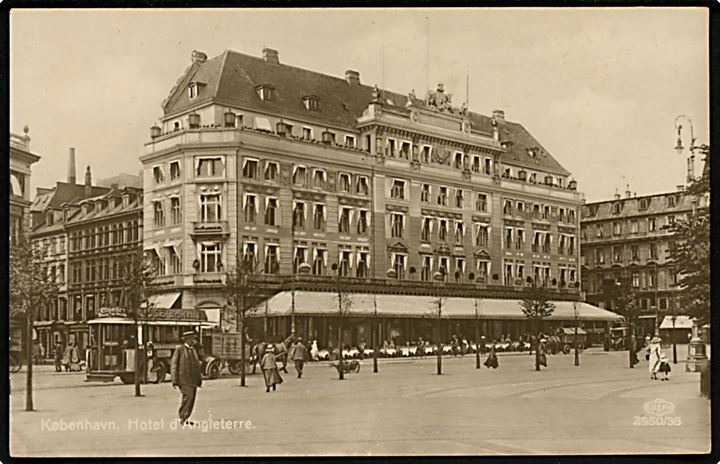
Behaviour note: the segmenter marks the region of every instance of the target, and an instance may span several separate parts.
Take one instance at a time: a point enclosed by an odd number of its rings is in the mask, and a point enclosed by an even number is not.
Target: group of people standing
[[[288,358],[293,361],[297,375],[297,379],[302,378],[304,365],[307,354],[307,349],[301,336],[294,339],[291,336],[290,343],[290,348],[284,353],[278,353],[276,356],[277,345],[272,343],[268,343],[260,361],[261,369],[263,373],[266,387],[266,392],[275,391],[277,386],[284,381],[280,375],[280,369],[277,367],[278,357],[286,357],[283,366],[284,373],[288,373],[284,367]]]
[[[66,372],[76,372],[82,370],[79,350],[77,346],[74,342],[70,342],[65,348],[62,343],[59,342],[55,344],[54,351],[54,363],[56,372],[62,372],[63,370]]]
[[[661,375],[660,381],[665,381],[669,380],[669,374],[671,370],[669,361],[661,346],[662,339],[657,336],[651,338],[647,335],[645,348],[646,359],[648,362],[648,368],[651,380],[657,380],[659,372]]]

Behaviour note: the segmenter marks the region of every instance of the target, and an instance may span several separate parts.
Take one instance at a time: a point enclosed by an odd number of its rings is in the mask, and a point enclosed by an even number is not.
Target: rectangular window
[[[487,175],[491,175],[492,173],[492,160],[489,158],[485,158],[484,161],[483,173]]]
[[[575,238],[574,236],[570,236],[568,239],[568,245],[567,249],[568,251],[568,255],[572,255],[571,256],[575,254]]]
[[[458,189],[455,194],[455,207],[458,208],[463,208],[463,199],[464,201],[463,194],[463,190],[459,189]]]
[[[455,283],[459,283],[464,281],[465,271],[465,260],[462,258],[456,258],[455,263]]]
[[[200,271],[206,273],[210,273],[221,272],[222,265],[221,262],[222,251],[221,244],[217,243],[201,243],[200,258],[201,256]]]
[[[618,236],[621,235],[621,223],[619,222],[613,222],[613,234],[614,236]]]
[[[257,195],[245,194],[243,209],[244,211],[244,219],[246,223],[254,223],[256,219],[257,213]]]
[[[630,224],[631,232],[633,234],[637,234],[639,230],[639,224],[637,220],[632,220]]]
[[[409,159],[410,149],[411,151],[411,146],[410,142],[405,141],[400,145],[399,157],[403,159]]]
[[[431,189],[429,184],[422,184],[421,191],[421,202],[427,203],[429,200],[431,192]]]
[[[316,188],[324,188],[326,181],[326,174],[324,170],[320,169],[314,169],[313,172],[313,187]]]
[[[402,214],[393,213],[391,216],[391,237],[396,238],[402,238],[404,231],[404,215]]]
[[[487,196],[488,195],[479,193],[478,195],[477,193],[476,206],[476,210],[482,212],[486,212],[487,210]]]
[[[254,159],[245,158],[243,166],[243,177],[247,179],[258,179],[258,164],[259,164],[258,160]]]
[[[292,179],[293,184],[297,186],[304,187],[307,185],[307,168],[303,166],[295,166],[293,174],[293,181]]]
[[[422,147],[421,158],[422,162],[426,164],[430,164],[431,160],[431,147],[426,145]]]
[[[396,155],[396,141],[393,139],[388,138],[390,139],[387,139],[386,151],[386,155],[390,157],[395,157]]]
[[[200,196],[200,216],[201,222],[209,223],[220,221],[222,217],[221,200],[221,194],[205,194]]]
[[[405,199],[405,181],[396,179],[393,182],[391,190],[391,198],[396,199]]]
[[[455,243],[460,245],[463,243],[464,239],[464,224],[461,222],[456,222],[455,229]]]
[[[422,262],[421,273],[421,281],[430,281],[432,278],[432,258],[429,256],[423,256]]]
[[[308,141],[313,139],[313,132],[312,128],[308,127],[303,127],[302,132],[302,139]]]
[[[171,214],[172,224],[176,225],[181,224],[182,220],[182,216],[180,202],[180,197],[170,197],[171,205]]]
[[[339,233],[345,233],[345,234],[349,233],[350,227],[351,217],[351,213],[352,209],[348,207],[341,207],[340,212],[340,216],[338,225],[338,229]]]
[[[307,248],[298,246],[295,250],[295,254],[293,260],[293,272],[296,273],[298,272],[299,266],[307,262]]]
[[[351,181],[350,174],[344,173],[340,173],[339,176],[339,188],[340,192],[347,193],[351,192]]]
[[[275,274],[279,271],[278,249],[278,245],[265,245],[265,253],[264,270],[265,274]]]
[[[153,167],[153,175],[155,183],[156,184],[160,184],[164,182],[164,173],[162,167],[163,166],[157,166]]]
[[[481,169],[481,160],[480,156],[474,155],[473,158],[472,167],[472,171],[476,173],[479,173]]]
[[[219,157],[215,158],[202,158],[196,159],[197,166],[196,173],[196,177],[217,177],[223,175],[223,165],[222,158]]]
[[[546,233],[544,239],[545,237],[543,244],[542,251],[548,253],[550,252],[551,248],[552,235],[550,233]]]
[[[163,205],[162,201],[153,201],[154,223],[155,227],[163,227],[165,224]]]
[[[313,217],[313,221],[314,229],[320,231],[325,231],[325,212],[323,204],[315,204],[314,207]]]
[[[613,262],[616,263],[621,263],[622,261],[622,246],[613,246],[612,248],[613,258]]]
[[[511,200],[505,200],[503,210],[503,214],[506,215],[512,215],[513,213],[513,204]]]
[[[403,280],[405,276],[405,271],[406,261],[407,257],[404,255],[396,254],[394,260],[393,267],[397,274],[397,280]]]
[[[424,217],[422,220],[421,229],[421,241],[427,242],[430,241],[431,227],[431,223],[432,219],[428,217]]]
[[[639,259],[639,249],[638,245],[631,245],[631,260],[636,261],[640,260]]]
[[[265,169],[265,181],[275,182],[277,178],[278,172],[278,164],[275,162],[266,162]]]
[[[301,229],[305,227],[305,204],[302,202],[296,202],[295,206],[293,210],[293,227]]]
[[[443,242],[447,242],[448,226],[448,222],[444,219],[440,219],[439,222],[438,239]]]
[[[516,231],[515,244],[515,248],[518,250],[522,250],[524,247],[524,240],[525,236],[524,231],[523,229],[517,229]]]
[[[656,218],[648,218],[648,231],[651,232],[657,231],[656,230]]]
[[[649,246],[649,259],[652,260],[657,260],[658,256],[658,252],[657,245],[656,243],[650,243]]]
[[[455,152],[454,158],[454,162],[453,164],[455,169],[462,169],[463,167],[463,153],[461,152]]]
[[[266,198],[265,218],[264,219],[265,225],[273,226],[277,226],[276,220],[277,206],[278,206],[276,198]]]
[[[340,276],[345,277],[349,277],[351,273],[351,252],[349,251],[341,250],[339,253],[339,263],[338,272]]]
[[[257,251],[256,243],[246,241],[243,245],[243,263],[247,270],[248,269],[253,270],[257,268]]]
[[[483,247],[483,248],[488,246],[488,241],[489,235],[488,226],[481,224],[476,224],[476,232],[475,245],[478,247]]]
[[[345,146],[349,148],[355,148],[356,146],[356,141],[355,137],[350,135],[346,135],[345,138]]]
[[[447,206],[448,190],[448,188],[444,186],[439,187],[439,192],[437,201],[438,205],[445,206]]]
[[[369,276],[369,266],[368,262],[369,258],[369,253],[365,252],[359,252],[358,255],[356,274],[358,278],[365,278]]]
[[[506,249],[510,249],[512,248],[513,236],[513,229],[511,228],[506,228],[505,231],[505,235],[504,248]]]
[[[356,194],[362,195],[366,196],[369,195],[369,187],[368,178],[365,176],[357,176],[356,179]]]
[[[327,250],[323,249],[316,248],[312,266],[312,274],[315,275],[321,276],[325,274],[325,267]]]
[[[170,273],[173,275],[177,275],[182,274],[182,260],[180,255],[176,251],[176,247],[168,247],[168,253],[170,257]]]
[[[596,249],[595,252],[595,262],[599,264],[604,264],[605,262],[605,255],[603,250],[601,249]]]
[[[368,230],[368,217],[369,211],[365,210],[359,210],[357,225],[357,235],[366,235]]]
[[[171,181],[179,179],[181,175],[180,162],[178,161],[174,161],[170,163],[170,179]]]

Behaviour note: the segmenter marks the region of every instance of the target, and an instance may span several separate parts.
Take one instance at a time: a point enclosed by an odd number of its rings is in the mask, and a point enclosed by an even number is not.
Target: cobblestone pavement
[[[540,372],[533,371],[533,356],[501,354],[499,370],[474,369],[475,355],[443,360],[444,374],[436,376],[435,358],[382,362],[378,374],[372,372],[372,360],[364,360],[360,374],[349,374],[344,381],[337,380],[337,372],[325,363],[309,364],[302,379],[297,379],[292,368],[276,392],[266,393],[261,375],[250,375],[244,389],[235,376],[206,381],[199,391],[193,417],[198,427],[194,429],[177,429],[176,413],[180,394],[167,383],[142,386],[144,397],[134,398],[132,385],[86,383],[82,374],[57,374],[42,366],[36,374],[35,412],[24,412],[23,374],[12,375],[10,450],[14,456],[151,456],[336,455],[450,454],[477,455],[522,454],[592,454],[639,453],[662,454],[707,452],[710,444],[710,402],[699,396],[699,373],[684,373],[684,363],[675,365],[670,382],[650,380],[644,359],[634,370],[627,367],[627,353],[590,349],[581,356],[581,367],[574,367],[572,355],[549,356],[549,368]]]

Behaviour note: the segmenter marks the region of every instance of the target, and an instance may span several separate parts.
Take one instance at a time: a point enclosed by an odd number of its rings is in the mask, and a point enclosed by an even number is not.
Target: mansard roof
[[[280,114],[290,119],[323,125],[352,128],[372,99],[373,86],[348,81],[344,79],[280,63],[268,63],[262,58],[227,50],[220,55],[202,62],[194,62],[179,79],[162,105],[165,116],[170,117],[209,102],[261,112]],[[500,142],[511,141],[508,151],[502,155],[502,162],[561,175],[570,175],[540,144],[521,124],[508,121],[499,121]],[[494,118],[469,111],[468,115],[473,129],[492,134]],[[395,106],[404,107],[408,101],[408,96],[382,89],[382,100]],[[265,84],[273,86],[272,97],[268,100],[259,99],[257,87]],[[309,111],[302,102],[306,96],[316,96],[319,100],[318,111]],[[193,82],[202,82],[204,85],[199,95],[191,99],[186,87]],[[527,150],[534,150],[539,156],[531,156]]]

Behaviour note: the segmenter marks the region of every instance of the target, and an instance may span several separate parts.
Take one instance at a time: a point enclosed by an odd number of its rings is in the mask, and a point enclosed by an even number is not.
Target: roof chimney
[[[677,185],[676,187],[679,193],[680,192],[684,192],[685,188],[685,185]]]
[[[278,51],[270,48],[265,47],[267,48],[263,48],[263,59],[264,59],[266,63],[277,64],[279,64],[279,56]]]
[[[360,75],[358,71],[352,70],[346,70],[345,73],[345,77],[348,84],[354,84],[359,85],[360,83]]]
[[[76,176],[75,153],[75,148],[71,147],[69,150],[68,171],[67,172],[67,183],[72,184],[76,184]]]
[[[191,54],[191,59],[192,63],[199,63],[197,64],[204,63],[207,59],[207,55],[203,52],[195,50],[193,50]]]
[[[632,193],[629,189],[629,184],[626,185],[625,197],[627,198],[631,198],[632,194]]]
[[[86,169],[85,178],[85,182],[84,187],[85,185],[84,193],[86,197],[87,197],[91,196],[92,192],[92,182],[91,169],[89,165],[88,165]]]
[[[494,120],[498,122],[505,122],[505,114],[503,110],[494,110],[492,114]]]

